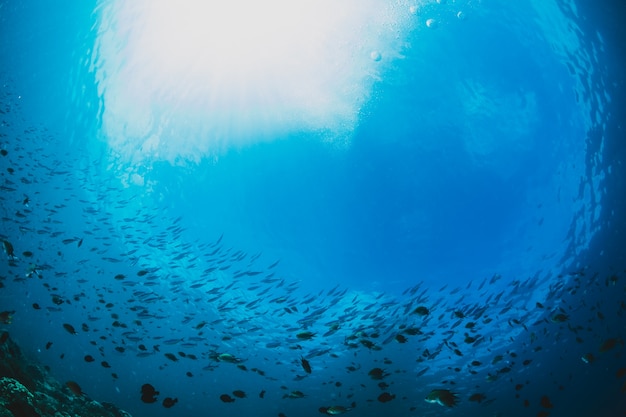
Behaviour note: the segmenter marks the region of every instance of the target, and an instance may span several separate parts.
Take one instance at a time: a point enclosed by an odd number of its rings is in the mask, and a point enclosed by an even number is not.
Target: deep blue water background
[[[578,2],[584,49],[597,48],[598,70],[581,92],[569,70],[531,31],[525,46],[510,26],[520,16],[502,15],[500,22],[472,19],[423,33],[403,62],[378,84],[349,150],[340,152],[308,136],[260,144],[222,154],[218,162],[183,169],[156,162],[149,173],[159,182],[151,195],[121,187],[110,167],[106,144],[96,139],[98,128],[97,95],[83,58],[93,39],[93,4],[41,5],[37,2],[0,3],[3,104],[11,109],[4,114],[2,148],[11,151],[2,162],[4,184],[17,191],[2,190],[2,238],[12,241],[18,251],[33,250],[53,291],[36,279],[22,280],[27,260],[1,268],[5,285],[1,310],[17,310],[10,332],[62,380],[77,380],[92,397],[116,402],[136,415],[259,413],[263,415],[319,415],[317,407],[358,402],[353,414],[440,415],[445,409],[423,402],[423,397],[444,380],[456,379],[463,403],[449,415],[537,415],[539,397],[549,395],[555,406],[550,415],[624,415],[626,397],[615,371],[625,366],[623,344],[603,356],[596,352],[606,338],[626,338],[623,316],[626,208],[624,197],[624,35],[620,30],[621,5],[609,2]],[[171,281],[203,279],[207,249],[223,233],[224,248],[262,255],[254,266],[263,268],[280,258],[278,275],[301,286],[290,301],[302,314],[309,293],[317,295],[315,304],[333,309],[328,291],[338,284],[351,292],[337,305],[347,309],[357,294],[366,304],[353,303],[361,313],[346,318],[342,337],[318,341],[304,350],[328,348],[340,356],[312,356],[315,371],[307,380],[294,382],[300,350],[289,349],[299,318],[260,296],[262,308],[247,313],[256,319],[262,312],[275,318],[276,333],[235,331],[230,313],[217,314],[202,295],[184,284],[165,285]],[[478,80],[502,95],[534,91],[540,120],[531,124],[525,147],[501,146],[487,158],[470,158],[464,140],[468,123],[475,135],[506,135],[508,126],[486,118],[467,119],[457,80]],[[533,352],[524,332],[513,327],[504,314],[489,313],[496,321],[480,330],[494,339],[493,348],[464,346],[460,365],[446,347],[440,356],[423,364],[414,362],[425,347],[439,350],[453,309],[504,292],[504,303],[490,305],[498,312],[510,298],[516,314],[541,329],[541,352]],[[136,360],[137,349],[110,322],[98,299],[116,304],[114,309],[129,325],[135,317],[128,307],[141,303],[157,316],[133,331],[152,344],[196,334],[188,326],[225,317],[226,322],[214,324],[204,344],[187,348],[203,359],[170,363],[160,355]],[[414,316],[383,306],[386,301],[402,307],[409,301],[440,307],[430,325],[431,341],[384,345],[381,352],[345,349],[344,338],[359,330],[373,332],[367,311],[375,312],[380,333],[405,321],[421,324]],[[484,378],[501,367],[493,365],[476,376],[467,373],[468,356],[489,362],[495,353],[514,350],[535,361],[531,367],[522,368],[517,360],[507,357],[515,372],[489,385]],[[365,372],[348,373],[344,368],[352,363],[369,370],[385,358],[395,364],[382,366],[398,372],[387,381],[398,398],[387,405],[376,402],[380,390]],[[201,369],[209,364],[208,350],[234,352],[278,380],[273,381],[220,364],[217,370]],[[110,278],[119,272],[135,278],[137,270],[160,267],[160,287],[120,287]],[[138,386],[151,381],[165,395],[177,396],[182,401],[171,410],[139,402]],[[527,309],[539,300],[555,309],[564,308],[578,333],[563,325],[540,321],[542,312]],[[33,312],[32,302],[50,306],[51,291],[69,300],[76,294],[86,294],[57,311]],[[558,276],[583,268],[588,272],[567,284],[581,289],[562,293],[554,288]],[[579,118],[582,108],[598,113],[602,122],[586,133]],[[611,99],[602,110],[581,105],[600,90],[605,88]],[[99,352],[89,341],[94,339],[112,370],[83,362],[82,356]],[[63,322],[88,323],[91,331],[73,338],[60,327]],[[255,294],[224,290],[217,302],[253,301]],[[222,405],[219,394],[245,389],[250,399]],[[427,301],[400,294],[421,281],[430,293]],[[519,294],[509,282],[538,274],[539,280]],[[495,402],[482,406],[466,401],[473,391],[485,392]],[[533,408],[524,408],[513,387],[528,380],[523,398],[530,398]],[[483,291],[475,290],[480,282],[500,272],[505,278]],[[172,261],[183,250],[197,251],[200,261]],[[284,400],[281,395],[297,388],[308,394],[305,400]],[[165,299],[149,303],[136,289],[165,294]],[[599,359],[594,366],[586,366],[579,357],[592,350]],[[20,231],[19,226],[34,230],[61,230],[61,237]],[[76,236],[86,239],[82,248],[59,241]],[[313,328],[323,334],[323,324],[339,317],[329,313]],[[596,176],[599,195],[578,191],[592,185]],[[277,337],[283,350],[262,348]],[[32,201],[28,211],[20,205],[25,193]],[[604,281],[615,273],[619,285],[607,286]],[[115,265],[103,259],[128,253]],[[427,366],[431,369],[419,380],[412,375]],[[471,281],[473,286],[459,294],[448,294],[455,287],[466,288]],[[265,403],[256,397],[261,388],[269,392]],[[272,287],[270,294],[284,296],[284,287]],[[220,277],[217,288],[229,287],[228,277]],[[114,345],[127,347],[124,355],[113,350]],[[51,351],[42,348],[48,340],[55,342]],[[340,379],[343,390],[328,388]],[[171,234],[170,224],[185,230]],[[224,334],[235,334],[234,341],[223,340]],[[19,171],[15,176],[6,172],[9,166]],[[601,216],[590,215],[601,205]],[[462,366],[463,373],[447,369]]]

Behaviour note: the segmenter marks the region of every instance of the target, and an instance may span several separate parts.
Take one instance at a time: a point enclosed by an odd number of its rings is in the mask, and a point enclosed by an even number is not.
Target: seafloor
[[[132,417],[129,413],[119,409],[112,404],[104,402],[100,403],[90,398],[82,392],[77,384],[70,381],[64,384],[60,383],[51,377],[44,367],[30,360],[23,355],[19,347],[9,336],[8,332],[1,332],[0,337],[0,417],[71,417],[75,416],[88,417]]]

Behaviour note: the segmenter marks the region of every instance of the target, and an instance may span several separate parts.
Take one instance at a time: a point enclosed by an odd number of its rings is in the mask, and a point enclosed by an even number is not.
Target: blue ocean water
[[[76,381],[91,398],[115,403],[135,416],[208,415],[312,416],[345,413],[360,415],[618,416],[626,414],[625,339],[626,286],[624,173],[624,52],[620,5],[587,1],[499,1],[345,2],[345,20],[321,24],[331,13],[324,9],[310,27],[300,44],[311,46],[303,55],[287,41],[275,50],[264,44],[259,54],[240,43],[233,45],[256,59],[243,61],[219,48],[239,32],[210,32],[220,7],[188,1],[193,13],[181,15],[169,2],[94,2],[0,2],[2,105],[2,225],[0,237],[15,249],[0,266],[2,311],[14,311],[11,324],[1,324],[29,355],[49,366],[55,378]],[[160,392],[157,403],[141,402],[141,385],[150,383]],[[234,14],[254,26],[256,9],[244,2]],[[170,23],[201,16],[192,31]],[[450,390],[459,398],[453,408],[441,390]],[[179,399],[171,409],[160,405],[166,396]],[[152,21],[160,6],[169,12]],[[277,52],[293,51],[294,61]]]

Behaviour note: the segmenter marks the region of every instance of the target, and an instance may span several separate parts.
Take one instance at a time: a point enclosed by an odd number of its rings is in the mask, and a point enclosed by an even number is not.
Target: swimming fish
[[[351,410],[352,408],[342,406],[338,405],[334,405],[336,406],[324,407],[320,408],[320,412],[324,413],[328,415],[338,415],[343,414]]]
[[[159,393],[159,391],[156,391],[154,387],[150,384],[144,384],[141,388],[141,395],[142,393],[141,400],[145,403],[153,403],[157,401],[156,397]]]
[[[301,340],[310,340],[317,334],[309,331],[305,331],[297,334],[296,335],[297,338]]]
[[[377,398],[379,402],[385,403],[393,400],[396,396],[391,394],[387,392],[384,392],[377,397],[379,398]]]
[[[377,380],[381,380],[385,377],[389,375],[389,374],[384,371],[383,369],[379,368],[374,368],[368,372],[368,374],[372,379]]]
[[[413,314],[416,314],[423,317],[428,315],[430,312],[428,308],[424,306],[418,306],[413,312]]]
[[[553,405],[550,400],[549,397],[544,395],[540,400],[540,405],[545,408],[553,408]]]
[[[563,313],[560,313],[556,314],[551,317],[551,321],[554,323],[561,323],[566,322],[569,318],[569,316]]]
[[[587,353],[582,356],[581,359],[584,363],[589,364],[593,363],[595,359],[594,355],[591,353]]]
[[[9,260],[15,260],[16,258],[14,251],[13,245],[10,242],[6,240],[2,240],[2,244],[4,251],[6,254]]]
[[[14,311],[3,311],[1,312],[0,313],[0,323],[3,324],[11,324],[12,320],[12,315],[16,312]]]
[[[240,390],[235,390],[234,392],[233,390],[233,395],[238,398],[246,398],[246,395],[244,391]]]
[[[312,372],[312,370],[309,362],[305,358],[301,357],[301,364],[306,373],[311,374]]]
[[[233,363],[235,364],[243,362],[242,360],[229,353],[215,354],[216,353],[209,355],[211,359],[221,362]]]
[[[24,275],[28,278],[35,276],[42,279],[42,275],[39,268],[36,264],[30,263]],[[30,252],[24,252],[24,254],[28,253]]]
[[[599,350],[600,353],[604,353],[614,348],[618,343],[622,345],[625,343],[620,339],[618,338],[610,338],[606,340],[605,340],[600,347]]]
[[[289,392],[289,394],[284,394],[283,398],[287,398],[296,399],[305,397],[305,394],[300,391],[296,390]]]
[[[220,396],[220,400],[225,403],[230,403],[235,402],[235,399],[234,399],[227,394],[223,394],[221,395]]]
[[[453,407],[457,405],[458,401],[458,396],[450,390],[442,389],[435,389],[430,392],[425,398],[426,402],[438,404],[442,406]]]
[[[79,384],[73,381],[69,381],[65,383],[67,384],[66,385],[70,390],[71,392],[78,396],[83,396],[84,394]]]
[[[162,403],[163,407],[168,408],[170,408],[174,406],[178,401],[178,399],[176,398],[166,397],[163,401]]]
[[[486,399],[486,397],[484,394],[480,393],[474,393],[476,394],[472,394],[469,398],[469,401],[474,402],[480,403]]]
[[[63,326],[66,331],[73,335],[76,335],[77,333],[73,326],[67,323],[64,323]]]

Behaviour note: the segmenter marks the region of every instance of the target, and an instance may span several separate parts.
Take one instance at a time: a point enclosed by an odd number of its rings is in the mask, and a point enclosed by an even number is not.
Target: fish
[[[389,374],[384,371],[383,369],[379,368],[374,368],[368,372],[368,374],[372,379],[377,380],[381,380],[385,377],[389,375]]]
[[[348,407],[337,405],[333,406],[320,408],[320,412],[321,412],[328,415],[338,415],[346,413],[352,410],[353,409]]]
[[[427,307],[423,306],[418,306],[413,312],[413,314],[416,314],[420,316],[424,317],[430,314],[430,310]]]
[[[553,405],[550,400],[549,397],[544,395],[544,396],[541,397],[540,401],[540,405],[545,408],[553,408]]]
[[[371,341],[367,339],[364,339],[360,340],[360,342],[361,344],[371,350],[380,350],[381,348],[377,346]]]
[[[608,338],[610,339],[605,340],[600,347],[599,350],[600,353],[604,353],[614,348],[618,343],[622,345],[624,344],[623,340],[622,340],[618,338]]]
[[[235,399],[234,399],[227,394],[223,394],[221,395],[220,396],[220,400],[225,403],[230,403],[235,402]]]
[[[486,397],[484,394],[480,393],[475,393],[470,396],[469,399],[470,402],[475,402],[480,403],[486,399]]]
[[[449,407],[455,407],[458,403],[458,398],[457,394],[449,390],[445,389],[434,389],[425,397],[425,401],[429,403],[440,404],[438,405]]]
[[[551,317],[551,321],[554,323],[561,323],[566,322],[569,318],[569,316],[563,313],[560,313],[556,314]]]
[[[499,362],[503,359],[503,356],[501,355],[497,355],[493,358],[492,363],[493,365],[494,363],[494,365]]]
[[[317,334],[309,331],[305,331],[296,334],[296,337],[301,340],[310,340]]]
[[[393,400],[396,396],[391,394],[387,392],[384,392],[380,394],[377,399],[380,402],[385,403]]]
[[[70,390],[73,393],[77,396],[83,396],[84,394],[79,384],[73,381],[70,381],[66,382],[66,385]]]
[[[64,323],[63,326],[64,329],[68,332],[73,335],[77,335],[77,333],[73,326],[67,323]]]
[[[0,313],[0,324],[11,324],[13,315],[16,312],[14,311],[3,311],[1,312]]]
[[[286,394],[282,397],[284,398],[297,399],[306,397],[305,396],[305,394],[300,391],[296,390],[292,391],[288,394]]]
[[[306,373],[311,374],[312,372],[312,370],[309,361],[307,360],[303,357],[301,357],[301,363],[302,367]]]
[[[281,260],[277,260],[277,261],[268,266],[267,269],[272,269],[278,265],[280,261]]]
[[[404,334],[405,333],[411,336],[420,335],[424,334],[423,333],[419,328],[408,328],[404,330]]]
[[[234,363],[235,364],[243,362],[244,361],[240,359],[231,354],[227,353],[223,353],[221,354],[214,355],[212,356],[210,355],[211,358],[220,362]]]
[[[153,403],[157,401],[156,397],[159,395],[159,391],[155,391],[157,390],[150,384],[143,384],[141,388],[141,394],[142,394],[141,398],[142,402],[147,403]]]
[[[246,398],[246,395],[244,391],[240,390],[235,390],[234,392],[233,390],[233,395],[238,398]]]
[[[416,375],[417,377],[421,376],[427,372],[430,368],[431,367],[427,367],[419,371]]]
[[[589,364],[593,363],[595,359],[594,355],[591,353],[587,353],[582,356],[581,359],[584,363]]]
[[[12,244],[8,241],[6,240],[2,240],[2,243],[3,249],[9,260],[15,260],[17,259],[14,252],[14,248]]]
[[[163,401],[162,403],[163,407],[168,408],[170,408],[174,406],[178,401],[178,399],[176,398],[166,397]]]

